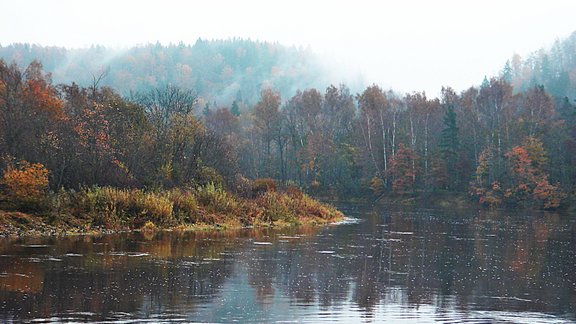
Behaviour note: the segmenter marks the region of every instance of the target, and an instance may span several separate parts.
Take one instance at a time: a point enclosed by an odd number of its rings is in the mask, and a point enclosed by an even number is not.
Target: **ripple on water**
[[[351,217],[345,217],[343,220],[336,222],[331,223],[334,225],[346,225],[357,224],[363,221],[362,219]]]
[[[253,244],[256,245],[271,245],[274,243],[270,242],[264,242],[254,241]]]

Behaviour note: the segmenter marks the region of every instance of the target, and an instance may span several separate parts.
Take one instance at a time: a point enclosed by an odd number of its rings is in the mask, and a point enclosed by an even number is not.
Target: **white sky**
[[[286,45],[310,46],[314,52],[324,55],[340,76],[362,73],[368,83],[377,83],[384,87],[402,91],[425,90],[429,96],[437,96],[442,85],[449,85],[459,90],[480,83],[484,75],[493,76],[515,52],[523,56],[542,47],[548,47],[558,38],[568,37],[576,28],[576,0],[521,1],[493,0],[413,0],[379,1],[356,0],[344,1],[304,0],[278,1],[254,0],[152,1],[136,0],[64,1],[0,0],[0,44],[5,45],[16,42],[23,42],[71,47],[84,47],[96,44],[119,47],[150,43],[193,43],[200,37],[205,39],[238,37],[277,42]]]

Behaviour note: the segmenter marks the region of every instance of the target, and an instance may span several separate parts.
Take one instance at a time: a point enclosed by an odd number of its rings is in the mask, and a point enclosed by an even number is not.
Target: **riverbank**
[[[424,206],[432,208],[446,209],[446,208],[462,210],[463,209],[482,209],[479,205],[470,199],[469,195],[463,193],[441,192],[427,192],[429,193],[424,193],[409,195],[391,195],[382,197],[375,202],[377,204],[388,205],[411,206]]]
[[[572,193],[565,196],[557,208],[538,208],[528,203],[505,204],[503,203],[497,206],[490,206],[486,204],[481,204],[478,199],[465,192],[433,191],[423,191],[403,194],[394,194],[390,193],[376,197],[372,195],[339,197],[334,195],[319,195],[322,201],[335,202],[366,203],[376,205],[407,207],[421,207],[443,209],[468,210],[516,210],[537,211],[541,210],[550,211],[557,211],[576,212],[576,195]]]
[[[62,191],[51,194],[41,201],[23,203],[11,201],[3,197],[0,201],[0,236],[51,236],[85,234],[93,234],[140,230],[146,231],[165,230],[210,230],[231,229],[247,227],[280,227],[329,224],[344,219],[344,215],[332,206],[311,198],[295,188],[283,191],[269,190],[256,192],[247,197],[232,194],[213,185],[209,185],[192,190],[175,189],[162,191],[146,191],[138,189],[120,189],[109,187],[86,188],[80,191]]]

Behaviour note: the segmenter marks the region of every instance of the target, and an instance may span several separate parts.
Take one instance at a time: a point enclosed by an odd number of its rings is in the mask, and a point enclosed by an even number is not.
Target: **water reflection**
[[[551,322],[576,320],[576,227],[573,216],[546,213],[516,214],[497,212],[479,212],[460,214],[424,209],[406,210],[374,209],[368,206],[344,205],[341,209],[363,221],[326,228],[306,228],[282,230],[248,230],[211,233],[166,232],[153,234],[136,233],[93,237],[81,236],[65,238],[7,240],[0,242],[0,320],[43,319],[47,321],[71,320],[76,321],[175,320],[219,322],[242,321],[263,322],[293,320],[314,322],[323,321],[363,322],[378,321],[497,321]]]

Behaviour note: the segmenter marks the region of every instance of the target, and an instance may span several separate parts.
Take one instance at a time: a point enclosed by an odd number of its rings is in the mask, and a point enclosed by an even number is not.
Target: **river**
[[[339,204],[339,208],[353,219],[339,224],[321,228],[257,229],[211,232],[124,233],[100,236],[75,236],[59,238],[0,239],[0,322],[97,322],[120,323],[145,322],[298,322],[483,323],[566,323],[576,321],[576,215],[536,212],[458,211],[411,208],[374,207],[360,204]]]

